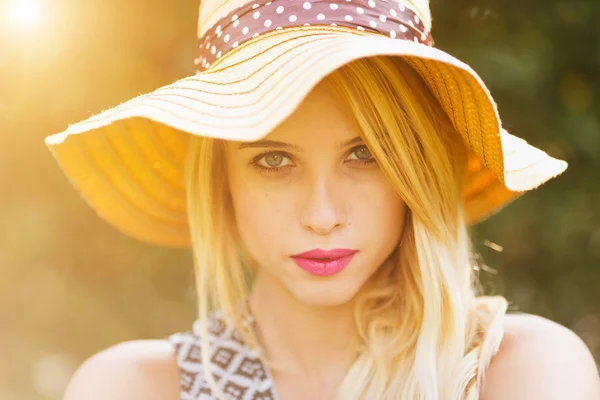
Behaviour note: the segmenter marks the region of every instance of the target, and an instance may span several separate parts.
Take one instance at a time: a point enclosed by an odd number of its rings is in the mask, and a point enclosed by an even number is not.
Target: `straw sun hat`
[[[105,219],[123,232],[143,241],[164,245],[189,246],[183,170],[189,134],[239,141],[255,141],[265,136],[294,111],[315,85],[334,70],[356,59],[374,56],[400,56],[418,72],[438,100],[471,151],[468,182],[464,192],[469,224],[481,220],[525,191],[532,189],[564,171],[567,165],[502,129],[495,103],[480,77],[467,64],[432,46],[429,0],[202,0],[199,11],[197,73],[151,92],[137,97],[69,127],[63,132],[47,137],[46,142],[66,174],[88,203]]]

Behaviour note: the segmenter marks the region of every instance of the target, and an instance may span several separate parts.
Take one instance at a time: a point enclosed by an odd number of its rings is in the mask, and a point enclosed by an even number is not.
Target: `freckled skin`
[[[345,113],[324,82],[317,86],[295,112],[264,139],[294,145],[298,149],[284,149],[269,147],[239,148],[240,143],[229,142],[226,153],[229,181],[237,227],[244,246],[258,267],[258,274],[271,285],[282,285],[301,302],[317,306],[338,305],[350,300],[397,246],[402,234],[406,206],[375,162],[365,163],[365,158],[373,159],[361,141],[342,148],[340,144],[360,136],[360,129]],[[289,256],[317,248],[325,249],[340,248],[359,250],[348,266],[337,274],[325,277],[313,276],[297,266]],[[259,169],[254,163],[271,170]]]

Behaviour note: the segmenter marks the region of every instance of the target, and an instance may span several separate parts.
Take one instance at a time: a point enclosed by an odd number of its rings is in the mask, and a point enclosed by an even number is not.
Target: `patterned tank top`
[[[244,343],[242,336],[233,323],[226,318],[220,311],[214,311],[209,316],[207,325],[209,336],[209,358],[211,362],[209,367],[220,389],[230,398],[244,400],[278,400],[276,395],[272,377],[261,361],[256,351]],[[216,398],[204,377],[204,371],[205,367],[202,363],[200,337],[201,321],[195,320],[191,331],[170,335],[168,340],[175,348],[180,375],[181,395],[181,400],[212,400]]]
[[[279,400],[270,371],[263,364],[255,350],[246,344],[234,324],[219,311],[212,311],[207,322],[208,333],[210,368],[219,388],[231,399],[242,400]],[[180,400],[212,400],[216,399],[204,377],[205,366],[202,364],[200,339],[201,321],[196,319],[190,331],[177,333],[168,337],[168,341],[174,346],[179,370],[181,391]],[[479,368],[472,384],[476,386],[476,392],[479,392],[478,382],[493,356],[498,350],[502,337],[503,330],[497,330],[495,335],[486,335],[491,323],[497,324],[501,320],[492,317],[502,317],[506,310],[506,301],[500,296],[479,298],[473,310],[478,318],[473,318],[475,325],[472,330],[475,334],[467,351],[475,355]],[[249,322],[253,322],[252,315]]]

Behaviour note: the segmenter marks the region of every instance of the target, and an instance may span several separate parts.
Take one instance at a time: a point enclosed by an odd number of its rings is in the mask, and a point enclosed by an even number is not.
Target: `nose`
[[[301,222],[305,229],[307,229],[319,235],[327,235],[341,228],[345,225],[347,216],[343,208],[343,191],[336,187],[336,181],[335,177],[329,176],[320,176],[310,181],[307,185],[306,196],[302,213]]]

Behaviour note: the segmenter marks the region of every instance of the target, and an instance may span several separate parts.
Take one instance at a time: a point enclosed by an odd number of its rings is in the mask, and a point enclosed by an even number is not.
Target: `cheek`
[[[357,228],[362,232],[359,234],[373,244],[377,251],[391,251],[398,243],[402,235],[403,224],[406,206],[404,202],[394,189],[387,179],[381,173],[378,177],[369,181],[362,189],[359,196],[354,194],[355,201],[352,202],[352,217],[349,222],[355,223]]]
[[[281,233],[286,232],[286,227],[291,226],[291,211],[284,208],[291,203],[288,198],[286,201],[284,192],[273,191],[261,189],[259,185],[253,184],[251,180],[232,180],[231,185],[231,192],[234,215],[240,238],[250,256],[257,261],[263,261],[267,255],[273,253],[269,249],[281,247],[277,245],[286,236]]]

